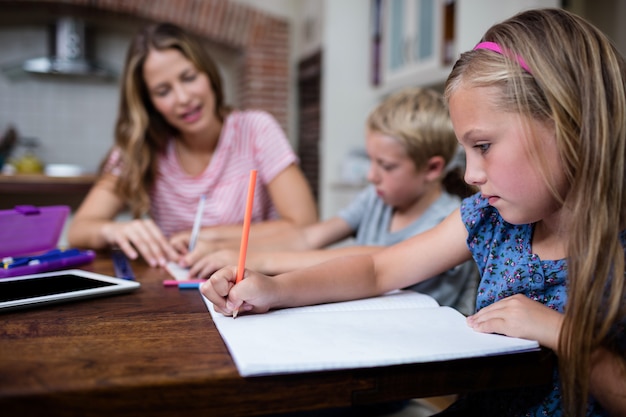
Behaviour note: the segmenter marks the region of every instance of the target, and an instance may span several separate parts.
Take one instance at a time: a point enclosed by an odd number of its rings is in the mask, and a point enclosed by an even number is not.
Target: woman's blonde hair
[[[390,95],[368,115],[365,127],[370,131],[377,132],[396,139],[402,144],[417,169],[425,168],[429,159],[435,156],[441,156],[448,165],[455,157],[458,150],[458,145],[446,105],[441,94],[435,90],[415,87],[404,89]],[[466,196],[473,191],[462,179],[463,175],[462,169],[456,168],[446,171],[447,175],[442,180],[448,191]]]
[[[150,51],[159,50],[176,49],[192,62],[199,71],[207,74],[215,97],[216,116],[222,121],[229,109],[224,103],[224,98],[221,78],[218,69],[199,40],[175,25],[168,23],[157,23],[146,26],[134,37],[128,49],[121,84],[120,102],[115,132],[115,144],[121,152],[119,163],[121,170],[115,192],[128,204],[134,217],[138,217],[149,212],[150,206],[149,193],[156,179],[158,154],[165,151],[169,139],[178,134],[177,130],[166,121],[153,105],[143,77],[143,66]]]
[[[592,351],[601,346],[612,349],[611,327],[625,318],[624,251],[618,236],[626,225],[626,202],[624,196],[626,169],[626,67],[623,59],[608,39],[597,29],[580,17],[561,9],[542,9],[523,12],[489,29],[481,41],[495,42],[502,49],[501,53],[480,49],[463,53],[447,80],[445,94],[447,100],[460,85],[475,87],[497,87],[500,93],[497,104],[503,111],[514,112],[554,126],[557,146],[567,183],[564,195],[559,194],[547,175],[546,162],[541,159],[541,142],[531,141],[531,149],[548,184],[568,215],[569,240],[567,250],[568,296],[558,349],[564,408],[568,415],[584,415],[588,396]],[[528,65],[527,72],[520,63]]]

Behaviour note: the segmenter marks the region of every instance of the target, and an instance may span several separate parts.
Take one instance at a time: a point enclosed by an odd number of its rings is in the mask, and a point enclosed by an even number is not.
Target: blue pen
[[[78,249],[73,248],[73,249],[64,250],[60,249],[54,249],[39,255],[27,256],[12,258],[7,258],[3,259],[3,269],[10,269],[27,265],[34,265],[56,260],[75,256],[81,254]]]

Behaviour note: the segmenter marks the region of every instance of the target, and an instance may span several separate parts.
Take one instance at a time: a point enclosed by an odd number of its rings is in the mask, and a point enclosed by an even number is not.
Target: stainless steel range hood
[[[86,52],[87,46],[85,31],[85,25],[83,21],[72,17],[62,17],[57,20],[55,27],[51,34],[50,44],[53,49],[48,57],[35,58],[25,61],[22,65],[23,70],[30,73],[67,75],[74,76],[92,76],[106,78],[115,77],[113,72],[97,63],[88,57]]]

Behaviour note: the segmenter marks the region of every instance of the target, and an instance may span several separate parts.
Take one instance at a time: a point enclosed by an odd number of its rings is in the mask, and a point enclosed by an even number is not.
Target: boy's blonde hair
[[[390,95],[368,115],[366,127],[369,131],[377,132],[396,139],[402,144],[418,170],[425,168],[429,159],[435,156],[441,156],[449,167],[442,177],[442,181],[447,191],[465,197],[476,191],[463,181],[464,165],[452,167],[450,163],[458,157],[459,147],[452,125],[447,107],[441,94],[433,89],[413,87],[404,89]]]
[[[453,159],[458,145],[445,103],[441,94],[431,89],[417,88],[408,88],[395,93],[389,96],[369,114],[366,123],[367,130],[381,133],[396,139],[402,144],[418,169],[425,167],[428,160],[434,156],[442,156],[447,164]]]

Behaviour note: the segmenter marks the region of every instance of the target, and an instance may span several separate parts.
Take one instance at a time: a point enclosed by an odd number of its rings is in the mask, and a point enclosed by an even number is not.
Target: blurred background
[[[322,219],[333,215],[364,186],[368,161],[363,155],[364,121],[369,111],[387,94],[405,86],[430,86],[440,89],[458,53],[473,47],[488,26],[523,9],[538,7],[564,7],[586,17],[606,32],[623,52],[626,48],[626,28],[618,23],[626,18],[626,2],[615,0],[177,0],[164,1],[118,0],[0,1],[0,166],[0,210],[19,204],[69,204],[75,209],[92,183],[100,162],[111,145],[118,103],[118,85],[129,40],[141,25],[150,21],[168,20],[183,26],[202,37],[221,70],[225,83],[227,101],[240,108],[261,108],[276,116],[300,156],[303,168],[317,198]]]

